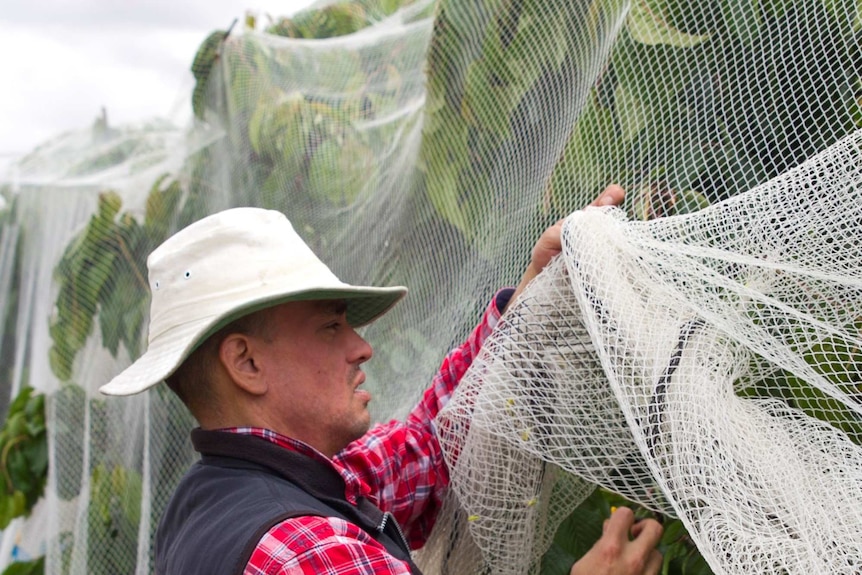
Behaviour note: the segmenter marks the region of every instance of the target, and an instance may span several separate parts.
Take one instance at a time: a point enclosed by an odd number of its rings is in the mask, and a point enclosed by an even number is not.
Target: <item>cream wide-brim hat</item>
[[[255,311],[289,301],[338,299],[347,301],[347,321],[354,327],[365,325],[382,315],[407,293],[406,288],[401,286],[380,288],[349,285],[341,282],[301,239],[285,216],[279,212],[255,208],[236,208],[220,212],[195,222],[169,238],[151,253],[147,261],[150,289],[152,294],[147,351],[129,367],[100,389],[105,395],[130,395],[144,391],[171,375],[193,351],[211,335],[232,321]]]

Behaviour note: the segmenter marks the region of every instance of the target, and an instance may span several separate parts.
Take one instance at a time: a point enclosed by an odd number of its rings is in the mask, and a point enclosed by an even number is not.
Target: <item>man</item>
[[[147,259],[152,296],[148,351],[131,366],[100,390],[107,395],[126,395],[141,392],[163,380],[179,395],[201,426],[192,432],[192,442],[202,457],[182,479],[161,520],[156,538],[156,571],[159,575],[220,574],[417,574],[409,552],[423,544],[432,528],[449,476],[431,424],[510,301],[561,251],[560,224],[548,229],[534,246],[530,263],[517,289],[500,290],[466,343],[449,354],[424,397],[405,421],[371,427],[362,364],[373,356],[371,346],[354,331],[385,313],[407,292],[404,287],[376,288],[345,285],[311,252],[281,213],[242,207],[202,219],[168,239]],[[571,574],[656,574],[662,558],[655,548],[662,530],[654,520],[635,523],[631,510],[621,509],[611,516],[599,541],[572,569]],[[611,185],[592,205],[618,205],[623,199],[623,189]]]

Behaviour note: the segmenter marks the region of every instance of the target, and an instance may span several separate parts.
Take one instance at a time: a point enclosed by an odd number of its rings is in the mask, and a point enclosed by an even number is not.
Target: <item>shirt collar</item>
[[[345,497],[351,504],[356,504],[359,496],[368,494],[369,490],[360,480],[358,476],[347,468],[342,466],[313,447],[304,442],[281,434],[269,429],[253,427],[231,427],[219,429],[219,431],[259,437],[275,444],[281,447],[301,454],[319,461],[327,463],[339,473],[345,482]]]

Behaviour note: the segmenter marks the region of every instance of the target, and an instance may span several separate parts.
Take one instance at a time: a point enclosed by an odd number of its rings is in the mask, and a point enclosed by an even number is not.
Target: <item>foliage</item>
[[[92,470],[91,479],[90,504],[88,508],[89,542],[88,548],[89,554],[88,566],[92,575],[133,575],[136,571],[136,557],[128,551],[136,548],[141,509],[142,479],[139,473],[119,465],[110,467],[101,462]]]
[[[54,483],[59,497],[65,501],[71,500],[80,493],[84,464],[84,447],[87,400],[85,390],[75,383],[65,383],[52,395],[53,411],[56,415],[54,420],[53,439],[56,453],[63,454],[64,465],[54,469]]]
[[[156,181],[148,197],[143,226],[129,213],[117,217],[123,202],[117,192],[106,190],[99,195],[97,212],[91,217],[86,229],[67,246],[55,271],[55,279],[60,286],[50,330],[53,345],[49,353],[51,368],[62,382],[70,379],[75,358],[91,333],[97,313],[103,345],[116,357],[121,344],[134,356],[138,356],[149,291],[146,277],[145,256],[167,236],[170,223],[174,218],[182,191],[176,180],[164,189],[160,188],[167,176],[162,176]]]
[[[631,192],[627,204],[633,216],[643,219],[692,211],[769,179],[837,140],[859,123],[859,51],[845,49],[860,35],[857,3],[808,0],[791,3],[730,2],[699,3],[670,0],[636,0],[602,74],[597,77],[544,193],[542,208],[559,215],[573,211],[610,182],[618,182]],[[421,166],[426,173],[426,190],[439,214],[470,238],[490,205],[488,181],[506,145],[526,137],[528,108],[562,109],[563,101],[542,101],[556,96],[548,87],[563,68],[590,70],[589,53],[597,50],[604,28],[622,6],[611,0],[555,5],[530,0],[465,3],[443,0],[437,17],[428,58],[428,97]],[[754,68],[766,63],[762,83],[743,80]],[[482,44],[471,42],[467,26],[485,30]],[[587,51],[573,37],[594,41]],[[785,104],[790,99],[798,109],[791,116]],[[800,116],[813,128],[799,129]],[[808,90],[813,77],[823,85]],[[806,56],[813,51],[824,54],[819,59]],[[734,114],[724,114],[733,104]]]
[[[207,81],[219,56],[221,45],[228,35],[228,31],[218,30],[209,34],[196,52],[191,68],[195,83],[192,96],[192,104],[194,115],[203,120]]]
[[[127,551],[136,547],[140,512],[142,480],[138,473],[118,465],[110,466],[103,462],[96,465],[90,473],[90,500],[88,511],[89,573],[107,575],[130,575],[135,572],[135,558]],[[45,489],[48,465],[45,419],[45,395],[32,393],[32,388],[24,388],[12,404],[6,424],[0,432],[0,525],[4,529],[12,518],[28,514]],[[59,470],[55,478],[59,496],[68,501],[80,493],[82,468],[85,463],[83,449],[83,422],[86,399],[83,388],[68,382],[53,397],[55,411],[61,411],[64,417],[58,418],[55,434],[56,448],[64,451],[64,461],[76,464],[78,468],[66,466]],[[38,574],[44,573],[44,557],[31,562],[15,562],[3,573]],[[97,422],[105,419],[103,400],[90,400],[91,421]],[[95,440],[90,446],[93,461],[104,461],[106,448]],[[71,551],[74,536],[68,532],[66,550]]]
[[[826,0],[697,3],[674,0],[635,0],[609,63],[594,81],[577,121],[557,147],[546,146],[557,166],[534,205],[537,219],[570,212],[611,180],[630,189],[627,207],[635,218],[647,219],[696,210],[783,172],[861,122],[858,54],[839,51],[843,42],[861,33],[857,3]],[[527,139],[531,106],[550,81],[576,81],[564,69],[590,70],[589,51],[573,40],[573,30],[595,39],[624,3],[614,0],[583,2],[524,0],[442,1],[437,12],[428,60],[428,92],[420,164],[424,197],[440,217],[428,226],[451,226],[469,243],[494,207],[512,199],[493,195],[495,163],[513,141]],[[300,95],[272,79],[314,74],[311,63],[288,57],[275,61],[254,42],[237,39],[241,47],[221,62],[229,31],[215,31],[202,43],[191,67],[196,81],[192,102],[196,117],[207,120],[211,113],[242,127],[233,148],[248,153],[236,162],[248,168],[238,189],[261,191],[263,205],[279,209],[291,202],[298,213],[352,205],[366,188],[372,141],[337,126],[348,110],[373,118],[396,106],[401,83],[396,51],[391,62],[373,64],[358,56],[312,63],[314,68],[352,71],[332,77],[332,93],[358,95],[350,98]],[[143,221],[123,209],[119,194],[105,189],[87,226],[67,247],[55,273],[60,289],[52,325],[51,368],[65,384],[53,399],[75,413],[83,413],[88,403],[82,389],[70,382],[75,360],[98,320],[103,346],[116,356],[121,347],[138,356],[148,295],[144,257],[173,230],[203,215],[204,173],[208,161],[205,152],[189,160],[187,181],[162,176],[151,186]],[[132,573],[133,565],[112,563],[136,545],[141,479],[136,471],[102,462],[91,469],[90,541],[108,541],[105,547],[89,547],[107,573]],[[359,0],[333,4],[272,22],[266,32],[290,38],[329,38],[356,32],[408,3],[397,0]],[[597,539],[611,506],[632,505],[600,490],[564,522],[542,564],[543,573],[562,573]],[[677,519],[660,518],[664,524],[665,573],[710,573]],[[57,481],[62,499],[79,494],[84,461],[77,421],[66,429],[57,429],[57,447],[81,452],[81,466]],[[136,148],[122,141],[71,170],[82,175],[129,158]],[[825,417],[824,398],[810,396],[802,385],[790,386],[797,406]],[[0,516],[25,509],[30,496],[0,492]],[[782,99],[792,97],[813,128],[800,130],[797,119],[782,112]],[[775,62],[759,84],[739,82],[757,62]],[[798,57],[819,42],[835,57],[808,61]],[[31,460],[9,447],[9,474]],[[734,99],[749,102],[749,109],[733,116],[721,113]],[[855,352],[822,350],[844,365],[855,361]],[[311,230],[310,244],[328,245],[327,230]],[[212,85],[217,63],[227,71],[225,87]],[[420,333],[404,334],[421,353],[428,353]],[[46,462],[30,482],[44,487]],[[20,421],[12,410],[0,437]],[[819,90],[804,86],[810,76],[823,80]],[[464,44],[477,28],[482,31],[481,42]],[[547,110],[563,104],[558,100],[541,102]],[[770,40],[778,34],[791,40],[780,45]],[[35,421],[42,409],[29,408]],[[741,137],[753,125],[758,133]],[[39,427],[25,422],[28,433]],[[651,513],[638,507],[639,518]],[[298,221],[305,231],[312,222]],[[37,447],[32,462],[39,464]]]
[[[860,124],[859,52],[845,48],[859,42],[860,16],[858,3],[825,1],[696,3],[677,0],[635,0],[608,62],[596,78],[536,210],[562,215],[576,209],[611,181],[621,183],[629,192],[626,205],[631,217],[643,220],[695,211],[772,178],[845,135]],[[506,146],[529,135],[523,132],[532,97],[546,109],[559,109],[563,102],[539,100],[535,95],[567,66],[578,71],[590,69],[582,47],[570,41],[572,30],[598,44],[604,26],[622,6],[612,1],[561,4],[524,0],[467,3],[443,0],[436,18],[428,60],[428,92],[421,161],[427,194],[438,214],[468,238],[474,238],[484,219],[496,217],[488,206],[507,203],[507,198],[494,198],[491,179]],[[567,573],[572,561],[587,549],[566,546],[566,541],[595,541],[601,533],[598,517],[607,518],[607,502],[596,496],[569,518],[543,564],[546,573]],[[785,389],[788,403],[860,437],[858,418],[789,374],[778,374],[775,389]],[[665,519],[665,573],[710,572],[678,521]],[[809,350],[807,361],[837,374],[853,372],[845,366],[858,362],[858,351],[831,349],[832,363],[812,357],[818,352]],[[585,538],[572,536],[573,525],[599,525]],[[753,69],[766,65],[761,83],[746,81]],[[476,28],[485,31],[480,43],[470,41]],[[791,99],[796,107],[791,115],[786,102]],[[811,90],[813,77],[821,84]]]
[[[601,537],[604,523],[610,516],[613,509],[618,507],[627,506],[633,509],[636,521],[648,518],[657,519],[662,525],[664,530],[658,549],[663,555],[662,575],[712,575],[712,571],[697,551],[680,520],[659,514],[638,506],[611,492],[603,489],[597,489],[559,526],[550,549],[542,558],[541,571],[544,575],[567,575],[575,561],[586,553],[595,541]]]
[[[771,369],[769,377],[759,377],[756,384],[751,383],[749,375],[734,383],[739,396],[753,398],[778,398],[789,407],[797,409],[809,416],[841,430],[852,441],[862,447],[862,416],[828,394],[786,369]],[[814,371],[850,397],[859,397],[862,393],[862,380],[859,375],[862,368],[862,356],[858,349],[849,347],[847,343],[827,339],[806,350],[799,350],[799,354]],[[761,364],[762,358],[756,357],[751,360],[751,373],[762,375]],[[854,330],[858,333],[858,325],[853,325]]]
[[[104,420],[104,402],[87,399],[83,389],[71,381],[76,359],[98,324],[101,345],[116,357],[122,347],[134,358],[139,355],[148,298],[145,260],[148,253],[175,230],[205,215],[206,171],[212,167],[206,149],[188,159],[182,180],[162,175],[151,185],[142,219],[130,212],[123,212],[122,197],[110,188],[99,193],[96,211],[82,231],[67,246],[53,274],[60,289],[49,329],[53,344],[49,354],[52,371],[64,383],[54,396],[55,409],[64,415],[58,419],[55,440],[69,465],[57,471],[56,483],[59,496],[66,501],[79,495],[84,468],[84,415],[89,409],[91,426]],[[343,187],[336,192],[326,192],[325,183],[338,175],[340,183],[361,181],[349,167],[368,164],[367,145],[331,128],[332,123],[318,121],[340,114],[333,102],[301,100],[278,105],[262,96],[258,101],[239,101],[239,113],[250,121],[247,136],[255,153],[258,174],[263,184],[276,170],[280,174],[302,162],[305,179],[322,192],[319,201],[341,203],[352,201],[358,191]],[[142,480],[137,471],[105,461],[104,449],[96,443],[90,446],[90,461],[102,461],[89,471],[91,491],[88,512],[88,564],[93,572],[115,575],[134,572],[135,566],[127,551],[137,545]],[[402,2],[384,1],[332,6],[319,13],[297,17],[293,25],[283,20],[272,28],[296,29],[301,37],[325,37],[349,33],[393,12]],[[207,85],[228,32],[216,31],[203,42],[191,67],[197,83],[193,96],[193,109],[199,118],[214,103],[207,99]],[[283,151],[290,148],[289,132],[292,128],[301,138],[317,137],[324,152],[355,150],[349,162],[332,165],[325,163],[326,154],[293,160]],[[267,82],[272,73],[264,59],[249,51],[229,63],[238,79]],[[111,147],[74,169],[73,173],[89,173],[129,159],[135,144],[127,141]],[[383,77],[396,93],[398,76],[393,69],[363,70],[366,80],[357,75],[355,81],[379,81]],[[74,533],[61,534],[67,554],[74,547]],[[39,477],[43,487],[47,476],[47,459]],[[64,571],[69,569],[70,554],[64,559]],[[263,190],[275,195],[274,183]],[[369,101],[349,105],[375,105]]]
[[[56,469],[55,482],[59,498],[69,500],[79,496],[85,472],[89,474],[90,500],[87,512],[88,567],[91,573],[118,575],[135,573],[136,559],[131,550],[136,549],[141,508],[141,475],[134,469],[113,462],[111,435],[99,430],[109,419],[108,404],[102,399],[87,399],[85,390],[71,380],[76,359],[98,322],[101,345],[115,356],[123,347],[134,358],[139,355],[149,297],[146,275],[146,256],[175,229],[199,218],[202,214],[202,195],[206,192],[199,175],[207,160],[206,152],[199,152],[188,159],[189,176],[182,181],[162,174],[149,189],[141,219],[131,212],[122,212],[122,202],[117,192],[106,190],[99,194],[97,210],[84,228],[68,245],[55,269],[55,277],[59,290],[50,329],[53,345],[50,351],[51,369],[64,382],[52,398],[57,418],[54,439],[58,452],[63,454],[64,465]],[[71,531],[60,534],[65,556],[63,572],[68,572],[76,537]],[[166,475],[172,470],[159,468],[160,474],[154,481],[176,481]],[[89,458],[85,458],[84,438],[89,438]],[[100,462],[90,469],[88,461]]]
[[[860,125],[859,51],[847,48],[859,42],[858,8],[855,2],[839,3],[823,0],[804,0],[797,2],[737,2],[699,3],[676,0],[638,0],[633,2],[626,29],[615,46],[609,64],[598,78],[546,191],[550,202],[566,211],[575,208],[567,198],[573,188],[595,190],[612,180],[633,191],[656,187],[684,200],[681,204],[693,208],[720,200],[772,178],[834,142]],[[634,217],[660,216],[666,213],[633,208]],[[760,69],[761,81],[746,81],[754,69]]]
[[[2,575],[44,575],[44,569],[45,557],[43,556],[31,561],[18,561],[10,564],[2,573]]]
[[[17,195],[12,192],[10,186],[0,186],[0,250],[5,255],[0,260],[11,254],[11,261],[4,262],[9,266],[0,270],[0,293],[5,293],[5,306],[0,306],[0,382],[12,385],[16,353],[19,344],[16,337],[16,324],[18,320],[19,288],[21,273],[21,227],[18,222]],[[11,397],[0,397],[0,414],[6,414]],[[22,380],[26,385],[26,377]],[[0,297],[0,303],[4,299]]]
[[[281,17],[270,23],[265,29],[266,34],[297,39],[323,39],[349,35],[380,21],[404,6],[411,4],[415,0],[347,0],[301,11],[289,18]],[[196,117],[206,120],[207,108],[217,112],[220,105],[219,94],[209,92],[208,82],[214,67],[221,57],[221,49],[232,30],[213,31],[198,48],[191,67],[195,82],[192,98],[193,111]],[[238,61],[228,62],[235,87],[245,87],[247,82],[253,83],[266,68],[262,61],[252,57],[251,69],[237,70]],[[246,27],[254,29],[256,18],[247,18]],[[270,101],[270,108],[275,103],[276,99]],[[240,92],[235,89],[232,95],[236,95]]]
[[[267,33],[291,38],[310,39],[321,39],[347,35],[358,31],[390,15],[400,8],[410,4],[415,0],[354,0],[333,3],[325,6],[310,8],[299,12],[291,18],[280,18],[266,29]]]
[[[45,489],[48,462],[47,441],[44,408],[45,397],[41,394],[34,394],[32,388],[24,386],[11,404],[6,420],[0,432],[0,529],[7,527],[10,521],[16,517],[28,515]]]
[[[369,25],[364,6],[356,1],[320,7],[319,9],[302,11],[292,18],[282,18],[267,29],[269,33],[292,38],[309,39],[319,39],[335,37],[351,34]]]

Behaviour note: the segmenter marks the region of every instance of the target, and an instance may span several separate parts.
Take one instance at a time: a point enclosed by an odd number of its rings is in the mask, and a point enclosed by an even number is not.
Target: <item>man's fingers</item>
[[[611,184],[596,197],[588,206],[603,206],[620,205],[625,197],[625,192],[623,188],[616,184]],[[556,227],[561,227],[568,216],[564,216],[557,221],[554,225]]]
[[[531,280],[545,268],[552,258],[558,255],[562,250],[562,226],[565,218],[562,218],[553,226],[545,230],[534,245],[531,254],[531,260],[513,296],[509,301],[516,301]],[[624,197],[624,191],[619,185],[611,184],[589,205],[596,206],[619,205]]]
[[[639,533],[643,530],[644,526],[644,522],[642,521],[637,521],[639,522],[635,522],[631,529],[631,534],[633,537],[637,537]]]
[[[660,540],[663,532],[662,526],[656,521],[652,519],[645,519],[640,521],[632,527],[631,532],[633,537],[632,544],[637,550],[644,553],[648,553],[648,550],[656,547]]]
[[[611,184],[589,205],[594,206],[603,206],[620,205],[624,198],[625,193],[622,187],[615,184]]]
[[[610,518],[607,522],[604,532],[609,536],[621,541],[628,541],[629,534],[634,523],[634,514],[632,510],[626,507],[619,507],[611,514]]]
[[[609,575],[613,574],[638,575],[658,575],[663,564],[663,558],[659,551],[655,548],[661,537],[662,527],[658,522],[652,519],[646,519],[636,523],[633,511],[625,506],[613,510],[609,519],[603,521],[603,535],[585,555],[573,565],[569,575]]]
[[[653,549],[649,556],[643,571],[643,575],[657,575],[661,570],[663,563],[663,557],[661,553],[655,549]]]

